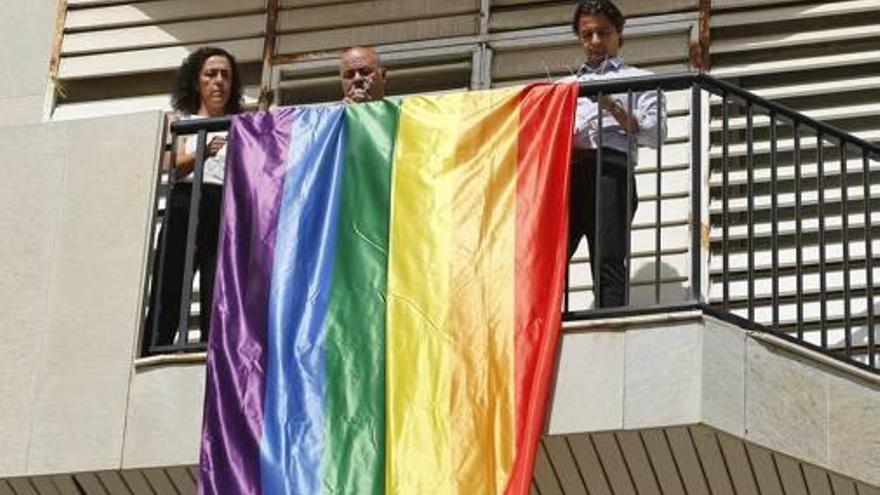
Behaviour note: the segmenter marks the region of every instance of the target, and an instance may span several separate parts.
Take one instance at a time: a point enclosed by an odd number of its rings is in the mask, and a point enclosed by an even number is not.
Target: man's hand
[[[600,108],[604,111],[610,111],[616,105],[616,101],[609,95],[605,94],[598,98],[598,104]]]
[[[635,133],[639,132],[639,127],[638,120],[625,109],[622,104],[619,103],[609,95],[604,95],[598,99],[598,105],[602,110],[610,113],[614,119],[618,121],[627,131]]]
[[[369,79],[361,79],[350,85],[347,94],[344,95],[344,102],[349,104],[354,103],[359,103],[372,100],[372,96],[370,93],[370,89],[372,85]]]

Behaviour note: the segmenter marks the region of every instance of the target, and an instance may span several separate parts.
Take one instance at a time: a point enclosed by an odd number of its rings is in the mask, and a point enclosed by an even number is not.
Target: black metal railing
[[[873,282],[874,259],[872,213],[880,208],[872,194],[872,184],[880,185],[880,147],[845,131],[817,121],[801,113],[704,74],[689,74],[583,84],[581,94],[599,97],[605,94],[630,95],[635,91],[690,92],[689,125],[690,214],[688,222],[690,241],[690,272],[686,277],[686,293],[676,301],[662,299],[664,279],[658,270],[664,251],[675,253],[662,240],[665,222],[658,203],[648,229],[654,232],[653,279],[634,281],[652,287],[652,296],[619,308],[589,307],[573,308],[571,291],[598,293],[602,280],[579,286],[568,283],[564,309],[566,320],[621,316],[694,307],[753,329],[770,333],[878,373]],[[657,147],[654,163],[634,170],[641,178],[656,173],[655,202],[664,197],[662,190],[669,181],[661,178],[672,159],[662,149],[668,142]],[[628,248],[626,255],[626,292],[632,293],[633,254]],[[573,266],[586,261],[600,263],[603,252],[595,252],[589,259],[574,257]],[[829,176],[828,160],[839,161],[839,174]],[[831,261],[827,254],[830,245],[840,253]],[[635,221],[632,239],[642,235]],[[804,146],[804,139],[815,139],[813,146]],[[784,179],[779,175],[782,169],[792,171]],[[829,199],[829,192],[836,188],[838,197]],[[835,286],[828,285],[832,275],[838,280]],[[704,280],[703,263],[709,271]],[[861,162],[854,170],[852,159]],[[710,209],[705,218],[702,207]],[[704,205],[704,188],[708,198]]]
[[[636,167],[636,157],[627,152],[627,184],[632,183],[632,178],[652,177],[655,182],[652,195],[643,196],[642,209],[651,205],[654,210],[653,220],[648,224],[636,220],[631,238],[639,239],[643,231],[648,230],[653,236],[652,248],[633,255],[631,242],[627,243],[624,264],[627,275],[624,280],[625,306],[613,308],[599,306],[597,296],[590,307],[590,297],[582,297],[579,305],[573,303],[573,292],[601,294],[603,277],[591,277],[577,285],[572,283],[572,265],[568,271],[563,311],[566,319],[573,320],[627,313],[636,309],[640,312],[659,310],[683,303],[689,304],[701,300],[702,261],[699,256],[691,256],[689,266],[679,267],[689,272],[683,277],[678,269],[669,274],[669,264],[664,261],[665,257],[700,251],[702,206],[702,118],[695,118],[689,123],[690,133],[686,136],[671,136],[665,141],[659,125],[656,129],[656,148],[643,158],[652,158],[652,163],[645,165],[643,161]],[[606,95],[615,95],[616,99],[625,101],[627,111],[632,114],[634,100],[638,99],[638,93],[654,92],[653,97],[660,101],[667,99],[670,92],[681,92],[689,102],[688,110],[669,108],[661,118],[686,118],[690,115],[701,115],[703,104],[702,91],[695,74],[686,73],[659,77],[643,77],[581,84],[581,96],[597,100]],[[689,172],[690,187],[687,194],[690,205],[684,218],[663,220],[665,193],[663,183],[668,172]],[[646,289],[646,295],[631,302],[633,258],[649,261],[644,271],[650,278],[640,277],[639,286]],[[664,246],[664,230],[676,227],[686,227],[693,233],[687,246]],[[596,248],[588,257],[575,255],[571,261],[574,266],[590,263],[599,266],[607,254]],[[603,163],[603,128],[606,112],[599,107],[598,120],[596,163]],[[681,162],[682,157],[664,151],[665,145],[671,142],[677,144],[684,144],[694,158]],[[680,296],[670,300],[662,287],[671,280],[675,283],[698,281],[682,288]],[[596,208],[595,229],[594,238],[599,239],[603,229],[603,215],[599,215],[601,208]],[[602,205],[603,191],[596,180],[594,195],[596,203]],[[626,202],[627,218],[631,218],[630,197],[633,191],[628,188]],[[634,136],[627,132],[627,149],[634,149]]]
[[[165,145],[168,167],[166,182],[159,180],[153,217],[161,216],[162,220],[154,256],[150,266],[154,268],[144,293],[149,294],[149,305],[147,309],[143,336],[142,355],[151,355],[178,352],[202,351],[206,349],[207,330],[203,325],[193,324],[192,314],[194,266],[198,228],[208,136],[208,132],[225,132],[229,127],[232,119],[226,117],[209,119],[194,119],[175,122],[170,126],[170,140]],[[189,202],[188,213],[185,218],[170,214],[168,206],[175,188],[181,187],[181,182],[174,172],[177,158],[177,144],[180,136],[196,135],[196,153]],[[161,329],[163,307],[163,291],[172,290],[164,279],[167,272],[165,265],[171,258],[183,254],[183,275],[180,290],[181,295],[176,329]],[[173,222],[186,222],[185,253],[174,253],[169,251],[169,234]],[[171,335],[170,342],[160,342],[160,335]],[[166,208],[160,208],[160,198],[165,198]]]
[[[576,250],[566,275],[563,315],[567,321],[671,311],[686,308],[698,309],[748,328],[766,332],[878,373],[873,280],[874,261],[872,212],[880,209],[880,200],[871,189],[875,182],[880,188],[880,147],[847,132],[817,121],[801,113],[705,74],[688,73],[584,83],[579,93],[585,97],[618,96],[631,114],[635,93],[653,92],[669,101],[666,117],[670,134],[664,141],[658,132],[656,150],[640,149],[640,158],[627,153],[627,180],[654,186],[640,195],[641,202],[625,248],[625,306],[605,309],[594,303],[604,281],[592,279],[585,267],[590,263],[601,264],[601,248],[587,256]],[[164,347],[155,345],[156,321],[146,331],[145,352],[153,353],[204,349],[204,345],[195,340],[188,316],[191,301],[193,242],[207,133],[228,129],[229,118],[180,121],[171,126],[172,137],[197,134],[198,148],[189,219],[181,316],[175,344]],[[595,227],[599,235],[604,217],[596,207]],[[603,164],[602,129],[595,161]],[[597,205],[605,192],[595,181]],[[173,253],[158,253],[158,263]],[[629,149],[633,149],[633,135],[627,134]],[[601,127],[605,110],[599,110]],[[829,164],[837,162],[838,174]]]

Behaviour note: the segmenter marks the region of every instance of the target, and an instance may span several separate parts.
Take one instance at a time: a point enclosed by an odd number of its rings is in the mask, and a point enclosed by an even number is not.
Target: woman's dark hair
[[[199,93],[199,76],[205,61],[212,56],[223,56],[229,60],[232,71],[232,79],[230,89],[230,96],[224,109],[225,114],[236,114],[242,112],[242,85],[239,70],[235,58],[228,52],[218,47],[202,47],[192,53],[184,59],[178,72],[176,85],[172,95],[171,102],[174,109],[184,113],[193,114],[197,113],[201,104]]]
[[[572,29],[577,37],[579,34],[580,20],[583,15],[596,15],[603,14],[611,21],[618,33],[622,33],[625,21],[624,17],[620,10],[609,0],[580,0],[574,12],[572,23]]]

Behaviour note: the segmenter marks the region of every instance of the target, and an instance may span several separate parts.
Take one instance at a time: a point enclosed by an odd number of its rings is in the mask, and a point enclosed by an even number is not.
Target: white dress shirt
[[[637,150],[639,145],[655,148],[666,138],[666,108],[665,97],[654,90],[633,93],[632,109],[640,130],[635,134],[630,152],[634,164],[638,156]],[[599,139],[598,104],[587,97],[578,98],[575,122],[575,147],[579,149],[595,149],[598,145]],[[618,58],[612,57],[605,60],[598,68],[594,69],[585,64],[575,75],[564,78],[559,82],[584,82],[637,77],[653,73],[627,65]],[[628,144],[627,130],[612,116],[611,111],[603,110],[602,135],[602,148],[610,148],[626,153]],[[623,109],[629,111],[627,93],[611,95]]]

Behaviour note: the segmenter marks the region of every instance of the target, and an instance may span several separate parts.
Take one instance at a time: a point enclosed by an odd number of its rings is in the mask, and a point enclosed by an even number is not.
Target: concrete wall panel
[[[745,433],[745,388],[746,334],[740,329],[729,325],[709,323],[705,327],[703,333],[703,344],[704,348],[702,370],[701,415],[704,421],[726,432],[742,437]]]
[[[28,463],[29,470],[40,472],[79,471],[99,466],[111,467],[120,465],[127,392],[141,300],[141,291],[161,122],[161,115],[157,112],[110,119],[99,119],[69,124],[64,183],[61,188],[57,233],[53,251],[54,268],[51,281],[48,327],[44,346],[41,352]]]
[[[687,424],[698,422],[700,411],[700,389],[701,377],[699,372],[702,361],[700,324],[680,324],[675,326],[662,328],[650,327],[634,328],[626,332],[625,349],[624,428],[633,429],[664,425]]]
[[[109,119],[11,127],[0,134],[0,154],[4,161],[4,179],[0,185],[0,230],[5,241],[0,246],[0,315],[0,331],[4,337],[0,352],[0,397],[4,397],[0,428],[0,475],[9,475],[117,468],[121,461],[123,425],[135,342],[162,118],[157,112]]]
[[[825,466],[828,459],[828,399],[826,375],[814,364],[758,341],[748,341],[747,346],[746,395],[748,399],[746,407],[746,439],[794,455],[803,460]]]
[[[205,363],[138,369],[132,378],[130,404],[126,425],[123,465],[124,469],[176,465],[198,464],[198,460],[205,378]]]
[[[562,335],[555,387],[553,404],[561,405],[551,409],[548,429],[550,434],[621,429],[623,425],[623,381],[624,359],[624,333],[615,331],[605,332],[567,333]]]
[[[49,61],[54,41],[54,28],[57,2],[53,0],[33,0],[24,2],[5,1],[0,4],[0,72],[0,115],[4,115],[0,122],[0,126],[6,126],[37,122],[41,121],[49,70]]]
[[[59,196],[65,159],[64,147],[68,130],[62,126],[22,126],[5,129],[0,135],[0,155],[3,161],[3,179],[0,184],[0,236],[4,240],[0,245],[0,333],[3,337],[0,346],[0,395],[3,401],[0,425],[0,473],[25,473],[26,459],[36,376],[35,362],[44,343],[49,314],[47,310],[57,215],[59,211]]]
[[[829,410],[829,453],[831,469],[841,472],[859,473],[861,480],[880,487],[880,436],[874,433],[876,418],[880,417],[880,385],[854,381],[842,374],[833,373],[828,376]]]

